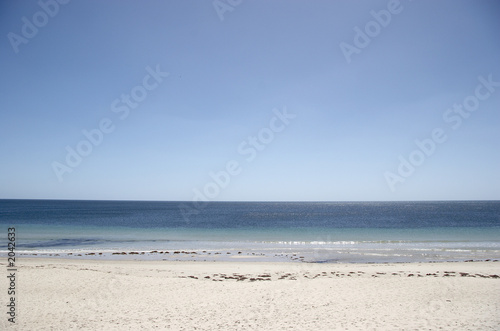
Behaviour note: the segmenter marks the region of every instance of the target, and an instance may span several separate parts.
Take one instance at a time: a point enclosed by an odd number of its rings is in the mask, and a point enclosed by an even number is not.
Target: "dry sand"
[[[178,330],[399,330],[443,329],[448,330],[500,330],[500,278],[490,276],[500,274],[500,262],[385,264],[330,264],[229,262],[107,261],[34,258],[19,261],[17,277],[17,315],[15,328],[8,321],[5,312],[1,314],[0,329],[37,330],[63,330],[76,329],[99,330],[165,329]],[[1,300],[3,308],[7,302],[6,281],[2,281]],[[5,271],[5,263],[0,263]]]

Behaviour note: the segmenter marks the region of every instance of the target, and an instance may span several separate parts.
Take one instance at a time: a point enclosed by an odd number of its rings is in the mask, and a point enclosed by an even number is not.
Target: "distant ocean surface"
[[[416,262],[500,259],[500,201],[406,202],[209,202],[186,219],[180,210],[191,202],[101,201],[36,200],[0,200],[0,225],[4,234],[0,236],[0,256],[7,254],[7,228],[16,227],[16,250],[21,256],[50,256],[113,259],[205,260],[274,261],[297,261],[322,263],[353,262]]]

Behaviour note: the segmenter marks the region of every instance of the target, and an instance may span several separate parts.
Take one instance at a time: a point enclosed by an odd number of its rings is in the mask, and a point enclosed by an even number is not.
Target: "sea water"
[[[0,225],[4,234],[0,236],[0,254],[7,255],[7,229],[14,227],[16,231],[16,251],[20,255],[75,257],[180,260],[229,260],[237,258],[247,261],[292,261],[334,263],[339,262],[416,262],[500,259],[500,201],[376,202],[208,202],[193,209],[191,202],[41,200],[0,200]],[[130,256],[130,252],[144,253]]]

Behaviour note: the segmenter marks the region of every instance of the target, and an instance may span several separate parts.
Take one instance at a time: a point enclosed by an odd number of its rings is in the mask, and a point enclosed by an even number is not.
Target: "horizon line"
[[[467,200],[459,199],[460,200],[454,199],[437,199],[433,200],[225,200],[203,201],[201,202],[212,203],[226,203],[231,202],[248,203],[270,203],[274,202],[291,203],[295,202],[298,203],[335,203],[339,202],[341,203],[364,202],[500,202],[500,199],[465,199]],[[149,200],[127,199],[69,199],[47,198],[0,198],[0,200],[21,200],[44,201],[91,201],[114,202],[166,202],[189,203],[195,202],[191,200]]]

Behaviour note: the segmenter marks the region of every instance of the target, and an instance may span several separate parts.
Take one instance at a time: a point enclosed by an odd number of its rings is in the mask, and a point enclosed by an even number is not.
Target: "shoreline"
[[[371,258],[363,253],[355,252],[352,257],[342,259],[318,259],[318,252],[313,254],[301,252],[278,253],[260,251],[254,252],[235,249],[237,250],[213,250],[209,251],[205,250],[186,251],[182,250],[122,251],[123,250],[95,251],[91,250],[85,251],[80,250],[59,252],[36,251],[32,252],[18,250],[16,253],[20,259],[26,259],[52,258],[56,259],[108,261],[168,261],[173,262],[177,261],[206,262],[262,262],[285,263],[332,264],[389,264],[394,263],[398,264],[413,263],[437,263],[500,262],[500,258],[495,255],[475,259],[470,257],[460,259],[444,258],[433,260],[431,257],[425,256],[418,259],[414,257],[405,259],[398,256],[393,257],[389,255],[377,259]],[[7,252],[0,251],[0,259],[7,257]],[[389,256],[393,260],[388,260]]]
[[[31,257],[17,260],[16,264],[18,269],[35,265],[98,265],[103,267],[117,265],[121,265],[132,268],[138,268],[149,266],[164,270],[179,271],[184,274],[183,268],[187,267],[198,271],[218,268],[247,270],[257,270],[261,269],[278,271],[283,270],[305,270],[311,272],[317,270],[327,270],[335,273],[352,269],[372,269],[376,272],[383,269],[388,271],[398,268],[397,272],[403,272],[415,270],[415,277],[421,272],[417,270],[429,271],[434,270],[442,275],[423,275],[421,276],[470,277],[476,274],[460,275],[459,269],[472,270],[483,273],[484,278],[500,279],[500,260],[480,261],[448,261],[426,262],[399,262],[355,263],[327,263],[303,262],[246,261],[242,260],[202,261],[180,260],[173,261],[159,260],[114,260],[84,259],[59,257]],[[0,261],[0,267],[8,265],[4,261]],[[444,276],[447,272],[451,275]],[[390,276],[401,276],[392,274]]]

